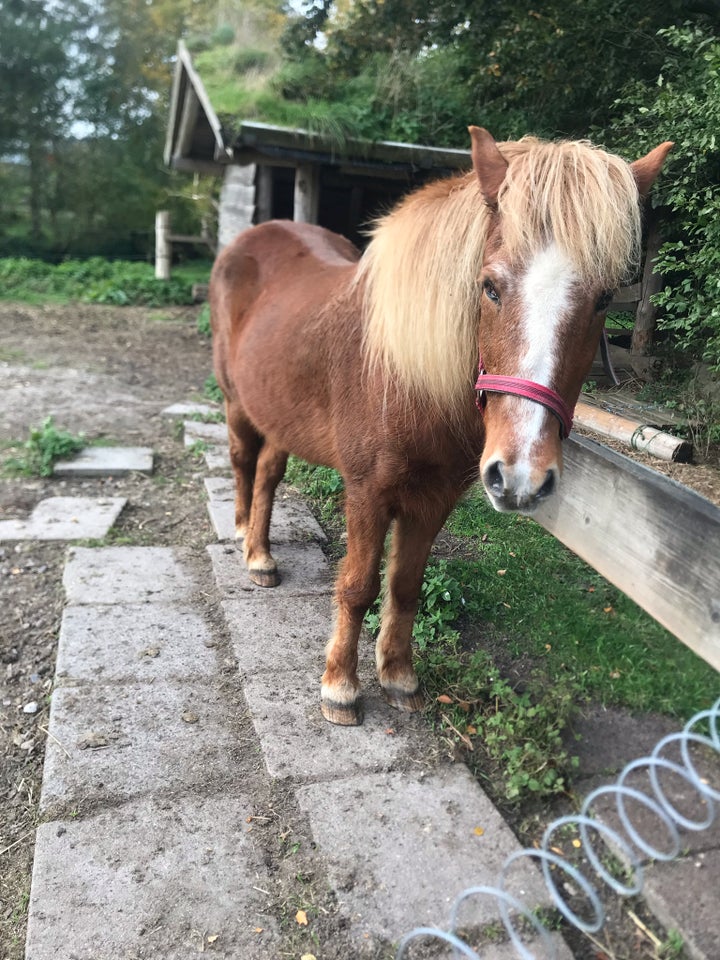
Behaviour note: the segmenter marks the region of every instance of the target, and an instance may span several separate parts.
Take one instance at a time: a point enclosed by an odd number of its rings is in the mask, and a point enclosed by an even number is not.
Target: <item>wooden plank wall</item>
[[[720,671],[720,509],[687,488],[592,441],[572,435],[564,445],[565,468],[558,494],[542,505],[534,516],[545,528],[631,598],[696,653]]]

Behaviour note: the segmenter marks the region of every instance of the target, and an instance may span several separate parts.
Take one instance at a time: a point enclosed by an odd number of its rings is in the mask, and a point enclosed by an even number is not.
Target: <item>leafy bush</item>
[[[6,299],[35,300],[45,298],[59,300],[78,300],[105,304],[159,306],[174,304],[188,304],[192,302],[191,283],[188,279],[177,277],[167,281],[155,280],[153,267],[146,263],[122,261],[111,261],[97,257],[86,260],[70,260],[54,265],[43,261],[24,258],[12,258],[0,259],[0,295]]]
[[[263,70],[268,66],[272,59],[272,55],[266,50],[255,48],[242,48],[237,50],[234,60],[234,68],[237,73],[243,74],[252,70]]]
[[[214,31],[211,37],[211,45],[226,46],[232,44],[235,38],[235,31],[231,25],[222,25]]]
[[[660,30],[659,41],[666,45],[666,60],[653,88],[638,82],[629,83],[616,103],[617,117],[600,135],[613,143],[613,148],[629,156],[638,155],[666,139],[676,143],[653,193],[653,203],[663,207],[663,234],[666,238],[656,264],[667,282],[655,301],[663,309],[658,325],[672,334],[673,343],[692,357],[705,360],[713,369],[720,370],[720,152],[720,39],[703,28],[687,25]]]

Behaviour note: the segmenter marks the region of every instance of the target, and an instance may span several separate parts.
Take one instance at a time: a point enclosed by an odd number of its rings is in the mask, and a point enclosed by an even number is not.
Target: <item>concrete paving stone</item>
[[[330,566],[320,547],[314,543],[299,544],[280,544],[272,547],[272,553],[277,563],[281,577],[281,584],[274,588],[257,587],[250,579],[243,558],[242,545],[212,544],[206,547],[211,560],[216,583],[222,594],[236,598],[248,593],[272,593],[280,602],[286,597],[331,593],[333,589]]]
[[[270,532],[271,543],[277,543],[313,540],[325,541],[327,539],[322,529],[304,502],[296,497],[292,497],[280,486],[274,504]],[[209,477],[204,481],[208,497],[208,508],[218,540],[235,540],[234,499],[235,483],[231,478]]]
[[[212,445],[204,452],[204,460],[208,469],[213,470],[218,470],[229,471],[231,467],[227,445],[224,447]]]
[[[153,449],[146,447],[89,447],[82,450],[77,456],[70,460],[56,462],[53,471],[54,475],[60,477],[119,477],[135,472],[149,474],[153,473]]]
[[[668,863],[656,862],[646,869],[644,895],[650,909],[668,929],[674,928],[681,934],[687,951],[694,960],[717,960],[720,956],[720,911],[718,907],[718,891],[720,887],[720,850],[715,849]]]
[[[222,605],[232,644],[242,674],[251,676],[262,672],[316,669],[319,677],[324,669],[325,647],[331,632],[333,620],[333,604],[330,596],[310,597],[295,597],[286,600],[277,598],[273,590],[245,595],[244,599],[223,601]]]
[[[75,548],[71,551],[63,572],[63,583],[68,604],[101,604],[182,601],[187,599],[194,589],[195,584],[171,548],[118,546],[94,549],[90,548]]]
[[[414,754],[413,737],[423,730],[420,717],[400,713],[387,705],[381,697],[378,686],[369,682],[363,685],[364,723],[358,727],[343,727],[328,723],[322,716],[320,709],[321,665],[317,672],[296,670],[245,676],[243,683],[244,693],[261,746],[268,771],[273,778],[293,777],[299,780],[333,778],[366,771],[387,769]]]
[[[40,806],[43,812],[56,803],[77,803],[114,797],[127,798],[224,779],[230,766],[229,752],[233,745],[227,705],[213,684],[157,680],[153,683],[96,684],[57,687],[53,693]]]
[[[360,939],[388,939],[396,941],[417,926],[446,926],[452,904],[463,888],[475,885],[496,885],[505,858],[521,849],[514,835],[463,764],[444,766],[432,772],[374,773],[297,787],[298,802],[309,818],[313,837],[327,864],[330,883],[337,892],[340,909],[346,915],[353,934]],[[538,869],[527,859],[514,866],[505,888],[531,908],[551,902]],[[459,917],[461,926],[484,926],[499,920],[495,900],[483,896],[466,902]]]
[[[225,423],[208,423],[200,421],[183,421],[184,437],[184,443],[185,447],[189,447],[198,441],[219,445],[228,445],[228,440],[227,427]]]
[[[200,953],[235,960],[265,960],[279,955],[274,925],[265,912],[266,897],[255,888],[269,889],[267,875],[255,852],[245,819],[254,811],[250,800],[235,791],[230,795],[208,798],[196,796],[150,797],[85,818],[44,823],[38,828],[28,924],[26,960],[140,960],[144,958],[183,960]]]
[[[90,605],[65,607],[61,624],[56,669],[56,683],[86,681],[109,683],[124,681],[210,678],[217,670],[212,634],[202,617],[190,607],[178,604],[154,603],[136,605],[100,606]]]
[[[116,497],[97,498],[83,497],[53,497],[40,501],[26,520],[8,520],[0,522],[0,540],[38,540],[42,541],[92,539],[103,539],[117,519],[127,502],[126,498]]]
[[[171,418],[183,418],[194,415],[206,416],[215,414],[219,411],[220,407],[216,405],[210,405],[206,403],[188,402],[181,402],[170,405],[162,410],[162,415]]]

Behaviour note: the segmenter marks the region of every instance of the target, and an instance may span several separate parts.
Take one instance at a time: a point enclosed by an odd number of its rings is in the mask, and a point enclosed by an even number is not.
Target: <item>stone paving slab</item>
[[[200,953],[229,960],[263,960],[278,956],[273,923],[264,912],[264,898],[256,888],[269,889],[264,869],[258,861],[244,818],[253,812],[251,802],[240,793],[209,798],[152,796],[84,818],[44,823],[38,829],[28,927],[27,960],[124,960],[154,957],[166,960],[183,960]]]
[[[464,765],[457,764],[426,774],[412,771],[368,774],[298,787],[296,793],[300,805],[309,817],[313,837],[327,864],[330,881],[337,893],[340,906],[355,936],[395,940],[416,927],[430,925],[444,927],[448,921],[451,904],[464,886],[496,883],[506,857],[520,848],[514,835]],[[538,870],[530,862],[518,864],[506,889],[531,907],[548,904],[549,896]],[[497,903],[492,898],[475,898],[463,908],[462,925],[485,925],[498,921]]]
[[[204,460],[206,465],[209,470],[218,471],[229,471],[231,467],[227,445],[223,447],[212,445],[207,448],[204,454]]]
[[[257,587],[249,578],[242,554],[242,546],[215,544],[208,545],[206,549],[211,559],[215,580],[222,594],[234,598],[250,593],[272,593],[281,603],[284,598],[318,594],[331,593],[333,588],[330,566],[320,547],[316,543],[296,544],[273,545],[272,551],[282,579],[279,586],[272,588]]]
[[[669,863],[658,862],[647,867],[645,878],[644,896],[651,910],[668,929],[674,928],[680,932],[690,956],[699,960],[715,960],[720,957],[720,910],[718,906],[718,892],[720,888],[720,851],[713,850]]]
[[[215,414],[220,410],[219,406],[195,402],[178,402],[167,407],[162,410],[162,415],[171,418],[183,418],[195,415],[205,416]]]
[[[190,447],[195,443],[199,441],[217,445],[228,445],[228,438],[227,427],[225,423],[208,423],[201,421],[193,421],[187,420],[183,421],[184,439],[184,443],[185,447]]]
[[[157,680],[153,683],[96,684],[57,687],[53,693],[40,806],[44,813],[56,803],[73,804],[112,797],[126,798],[224,780],[230,767],[229,752],[234,745],[227,705],[214,685],[202,681],[195,683]]]
[[[43,541],[93,539],[103,539],[117,519],[127,502],[126,498],[116,497],[97,498],[85,497],[53,497],[40,501],[26,520],[10,520],[0,521],[0,540],[39,540]]]
[[[146,474],[153,474],[153,449],[146,447],[86,447],[75,457],[70,460],[58,461],[54,465],[53,474],[58,477],[120,477],[135,472]]]
[[[333,603],[330,595],[313,597],[294,597],[291,602],[276,595],[273,589],[246,595],[241,599],[223,601],[222,606],[241,675],[250,676],[265,672],[314,669],[319,677],[324,670],[325,646],[329,638],[333,617]]]
[[[306,505],[295,497],[290,497],[279,487],[273,508],[270,532],[271,543],[300,542],[310,540],[327,541],[324,532]],[[217,477],[205,478],[205,487],[208,494],[208,508],[215,532],[219,540],[235,541],[234,498],[235,485],[232,479]]]
[[[143,680],[154,682],[158,680],[211,678],[218,669],[212,649],[215,642],[206,623],[198,613],[189,606],[158,602],[144,604],[109,606],[82,605],[66,607],[61,623],[56,668],[56,683],[91,681],[113,683],[129,680]]]
[[[377,686],[365,685],[363,695],[364,721],[361,726],[349,728],[330,724],[323,717],[320,710],[320,682],[322,668],[316,673],[297,670],[246,676],[243,685],[245,696],[262,749],[268,772],[275,778],[291,777],[299,781],[347,776],[363,771],[386,770],[413,755],[413,737],[425,732],[420,717],[400,713],[386,704]]]
[[[63,573],[63,583],[68,604],[100,604],[180,601],[186,603],[194,588],[194,583],[172,549],[165,547],[142,547],[118,546],[98,549],[75,548],[71,551]]]

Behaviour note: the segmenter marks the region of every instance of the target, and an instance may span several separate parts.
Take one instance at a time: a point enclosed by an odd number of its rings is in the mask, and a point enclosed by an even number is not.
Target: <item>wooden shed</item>
[[[344,140],[341,144],[329,137],[298,129],[291,129],[243,119],[220,121],[184,43],[179,43],[164,158],[166,164],[178,170],[222,176],[222,183],[217,245],[221,247],[247,226],[277,217],[321,224],[362,244],[364,226],[379,213],[389,208],[404,194],[425,181],[470,168],[470,151],[382,141]]]

